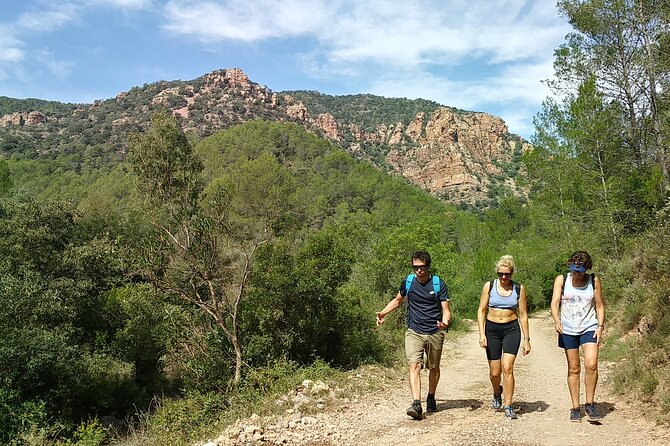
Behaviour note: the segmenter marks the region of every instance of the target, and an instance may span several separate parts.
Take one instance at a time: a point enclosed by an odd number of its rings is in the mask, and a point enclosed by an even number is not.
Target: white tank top
[[[589,274],[587,284],[583,287],[574,287],[572,284],[572,275],[570,272],[565,279],[563,294],[561,298],[560,315],[563,328],[563,333],[571,335],[579,335],[596,329],[598,324],[595,307],[593,276]]]

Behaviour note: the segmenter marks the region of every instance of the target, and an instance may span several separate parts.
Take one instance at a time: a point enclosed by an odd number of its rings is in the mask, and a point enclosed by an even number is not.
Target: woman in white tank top
[[[604,325],[604,306],[600,278],[586,272],[592,268],[592,260],[586,251],[577,251],[569,258],[568,265],[571,272],[565,276],[561,275],[557,276],[554,282],[551,306],[551,312],[559,338],[559,347],[563,348],[566,355],[568,370],[567,382],[572,402],[570,413],[570,421],[581,421],[580,396],[580,376],[581,368],[579,351],[580,345],[584,355],[586,403],[584,409],[590,420],[596,420],[602,418],[594,402],[595,390],[598,379],[598,356]]]

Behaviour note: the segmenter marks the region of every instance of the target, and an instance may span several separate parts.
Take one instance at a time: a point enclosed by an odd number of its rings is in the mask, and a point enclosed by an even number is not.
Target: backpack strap
[[[567,279],[567,273],[565,274],[563,274],[563,283],[561,291],[561,298],[564,294],[564,290]]]
[[[405,297],[409,298],[409,292],[411,284],[416,276],[415,274],[411,274],[406,277],[406,283],[405,281],[406,287],[406,295]]]
[[[439,300],[438,296],[440,289],[440,279],[437,275],[433,275],[432,278],[433,287],[435,294],[436,300]]]

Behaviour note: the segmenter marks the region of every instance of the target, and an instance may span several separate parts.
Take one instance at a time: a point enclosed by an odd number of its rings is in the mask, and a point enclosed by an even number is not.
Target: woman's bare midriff
[[[488,308],[487,320],[497,323],[505,323],[513,321],[518,319],[516,311],[508,309],[504,309]]]

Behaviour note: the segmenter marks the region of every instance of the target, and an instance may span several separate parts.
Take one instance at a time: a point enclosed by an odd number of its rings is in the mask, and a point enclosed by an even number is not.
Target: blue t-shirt
[[[407,311],[408,327],[416,332],[420,334],[432,334],[438,332],[437,321],[441,321],[443,315],[441,303],[449,300],[446,284],[440,279],[439,283],[440,285],[438,294],[436,297],[431,276],[425,283],[421,283],[416,276],[410,285],[409,296],[407,294],[406,285],[406,281],[403,280],[399,290],[400,294],[407,299]]]

